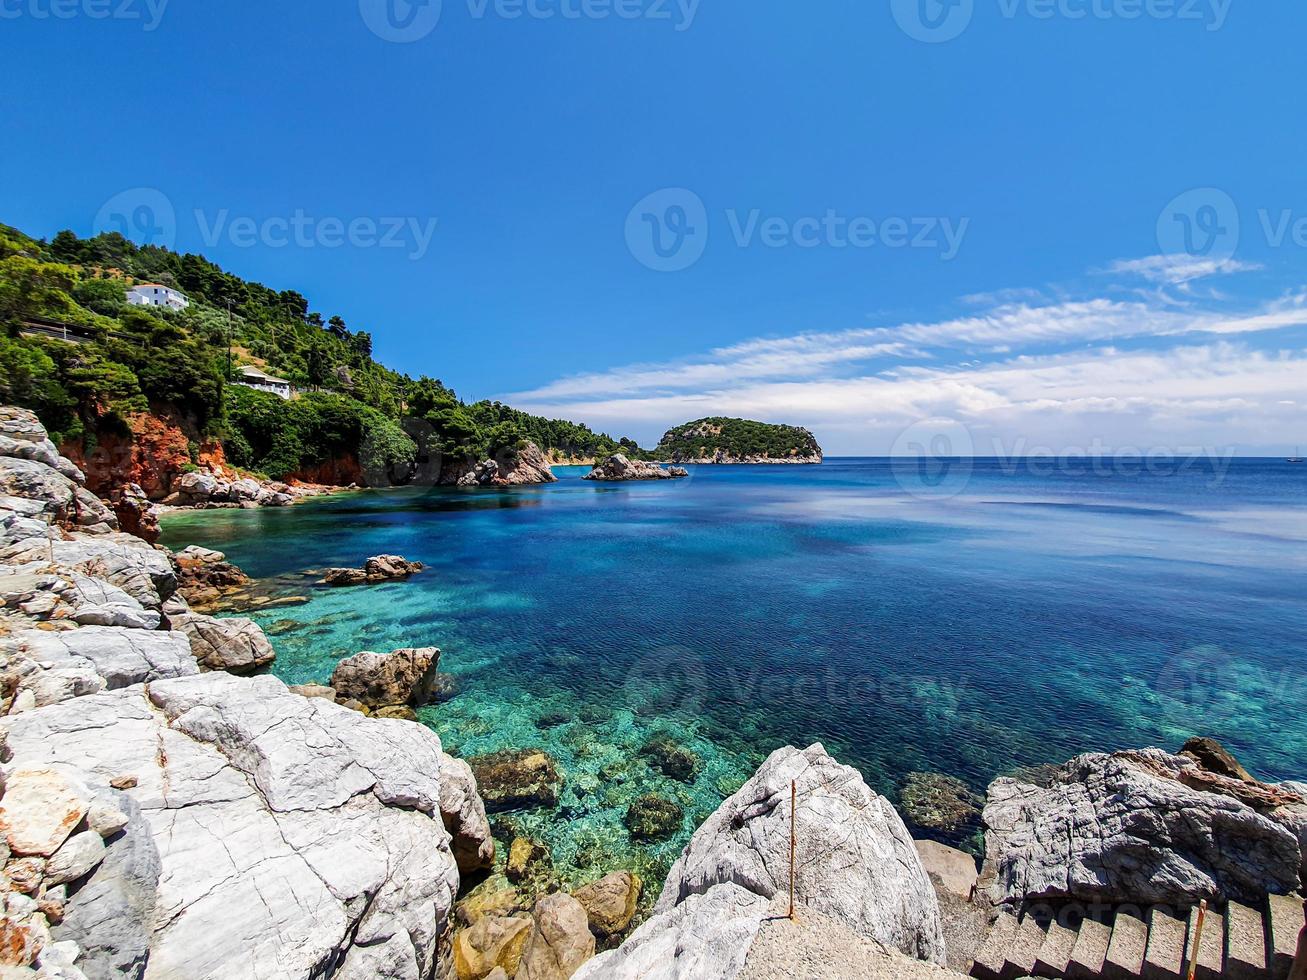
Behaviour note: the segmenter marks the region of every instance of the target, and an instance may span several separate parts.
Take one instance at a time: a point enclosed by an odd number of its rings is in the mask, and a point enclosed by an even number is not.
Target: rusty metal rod
[[[792,779],[791,786],[790,868],[789,883],[789,918],[792,922],[795,917],[795,905],[794,901],[795,885],[796,821],[796,810],[797,790],[796,781]]]
[[[1207,908],[1207,900],[1200,900],[1196,921],[1193,940],[1190,947],[1190,953],[1187,980],[1194,980],[1200,952],[1203,927]]]

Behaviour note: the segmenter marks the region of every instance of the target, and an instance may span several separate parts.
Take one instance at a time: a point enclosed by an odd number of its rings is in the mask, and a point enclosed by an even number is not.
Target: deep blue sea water
[[[164,543],[217,547],[256,578],[285,577],[286,590],[311,602],[257,613],[279,652],[274,673],[292,683],[326,680],[338,660],[359,650],[436,645],[460,685],[458,697],[421,713],[456,753],[543,746],[560,761],[568,780],[558,811],[517,814],[506,829],[544,836],[564,870],[637,864],[655,874],[705,816],[777,746],[817,741],[893,799],[912,770],[953,774],[981,793],[992,778],[1021,766],[1063,761],[1079,752],[1156,744],[1175,749],[1190,734],[1215,735],[1267,779],[1307,776],[1307,468],[1269,459],[1153,468],[959,460],[943,475],[908,461],[833,458],[821,466],[694,467],[688,481],[610,485],[582,482],[583,468],[559,468],[557,485],[506,490],[401,489],[341,495],[283,510],[207,511],[169,518]],[[313,587],[302,571],[354,564],[381,552],[422,560],[430,569],[409,582],[339,591]],[[631,797],[650,790],[679,801],[687,811],[682,835],[650,849],[631,844],[621,821]],[[665,779],[637,756],[641,745],[661,733],[689,745],[705,764],[692,785]]]

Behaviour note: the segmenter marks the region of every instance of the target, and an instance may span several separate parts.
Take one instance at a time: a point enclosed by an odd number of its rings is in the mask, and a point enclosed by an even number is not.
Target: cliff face
[[[89,453],[80,442],[64,443],[59,451],[84,471],[88,489],[102,497],[110,498],[125,484],[137,484],[151,500],[159,500],[175,490],[173,483],[192,463],[209,469],[226,467],[227,463],[221,443],[215,440],[201,441],[194,428],[173,412],[162,410],[154,413],[140,413],[128,417],[129,434],[104,429],[96,433]],[[189,449],[194,442],[198,447],[198,459],[192,460]]]

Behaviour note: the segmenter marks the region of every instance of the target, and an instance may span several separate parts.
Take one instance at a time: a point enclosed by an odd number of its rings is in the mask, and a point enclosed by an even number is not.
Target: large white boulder
[[[299,698],[273,677],[246,679],[209,672],[93,695],[3,719],[14,767],[76,771],[90,784],[124,786],[122,811],[138,813],[143,833],[124,834],[141,851],[139,862],[114,857],[121,843],[111,841],[102,864],[69,900],[65,918],[84,952],[78,966],[90,976],[110,974],[148,949],[149,975],[195,978],[420,977],[434,974],[438,942],[446,930],[459,875],[440,813],[441,757],[439,738],[421,725],[366,717],[320,699]]]
[[[1208,772],[1192,756],[1149,750],[1080,756],[1062,768],[1047,789],[1004,777],[992,783],[983,816],[986,832],[986,861],[981,881],[993,902],[1070,899],[1087,902],[1125,902],[1188,907],[1203,899],[1230,898],[1249,903],[1260,902],[1267,892],[1284,893],[1299,888],[1303,851],[1290,817],[1303,811],[1303,800],[1288,790]]]
[[[905,826],[889,802],[869,789],[856,770],[837,763],[819,744],[802,751],[790,746],[772,753],[755,775],[701,826],[670,871],[652,918],[617,950],[597,957],[578,977],[732,977],[740,970],[766,909],[789,890],[791,783],[797,796],[795,893],[797,906],[824,913],[860,935],[915,958],[943,964],[945,949],[937,897]]]

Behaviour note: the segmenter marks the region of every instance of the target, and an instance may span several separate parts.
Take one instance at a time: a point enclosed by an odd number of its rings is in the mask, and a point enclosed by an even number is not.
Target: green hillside
[[[0,224],[0,401],[33,408],[56,439],[92,442],[104,431],[126,432],[130,416],[149,411],[178,415],[199,439],[220,438],[232,463],[276,478],[350,453],[364,457],[364,467],[403,465],[417,453],[437,450],[453,458],[481,458],[531,440],[548,451],[583,457],[611,452],[619,443],[580,424],[528,415],[496,402],[466,403],[438,379],[401,375],[372,359],[372,330],[311,309],[304,294],[247,281],[198,256],[133,243],[115,232],[83,240],[66,230],[47,243]],[[250,364],[291,381],[302,393],[291,402],[229,383],[240,364]],[[180,290],[191,302],[185,311],[127,306],[125,290],[136,282],[160,283]],[[69,325],[78,344],[39,334],[43,321]],[[424,444],[421,451],[399,423],[400,419]]]

